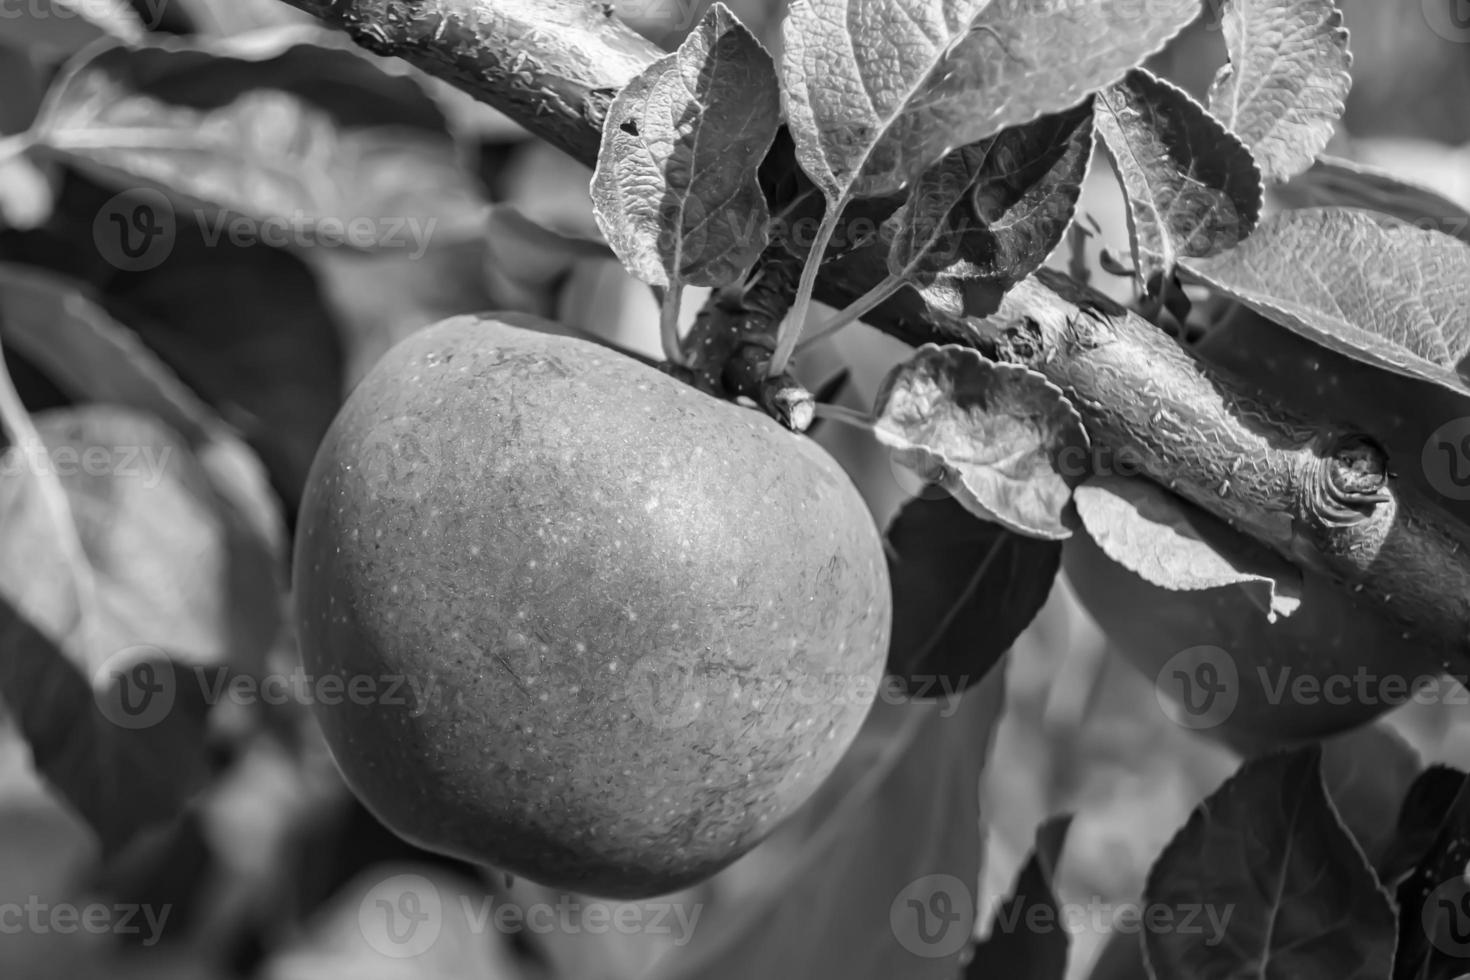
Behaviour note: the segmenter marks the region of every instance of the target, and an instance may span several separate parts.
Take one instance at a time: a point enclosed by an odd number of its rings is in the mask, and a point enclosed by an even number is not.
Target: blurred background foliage
[[[622,980],[682,976],[712,950],[763,941],[742,931],[750,909],[770,905],[797,922],[832,923],[866,896],[801,888],[802,877],[827,873],[813,840],[828,820],[886,805],[889,839],[864,840],[862,847],[896,847],[941,825],[924,796],[901,792],[901,780],[863,780],[876,765],[904,766],[883,749],[909,729],[881,709],[838,775],[797,821],[727,872],[686,898],[706,905],[695,943],[676,949],[662,936],[478,933],[451,923],[428,957],[386,960],[363,941],[357,906],[372,884],[406,870],[431,878],[443,893],[526,903],[549,899],[540,889],[423,853],[385,832],[345,791],[302,705],[257,712],[215,709],[208,734],[209,783],[183,818],[104,856],[90,830],[37,774],[28,748],[8,720],[0,744],[0,902],[137,902],[173,908],[162,942],[146,949],[121,937],[27,933],[0,936],[0,977],[319,980],[338,977]],[[60,159],[10,158],[0,165],[0,262],[57,276],[129,329],[257,453],[275,494],[269,505],[287,528],[313,448],[344,393],[392,342],[448,314],[498,308],[536,311],[645,354],[658,352],[655,303],[596,242],[583,167],[531,139],[497,113],[434,81],[416,76],[444,116],[478,203],[467,222],[443,226],[422,254],[208,244],[185,222],[168,262],[153,271],[120,271],[91,248],[93,220],[119,187]],[[1231,750],[1171,725],[1158,708],[1152,686],[1118,659],[1062,581],[1042,615],[1013,650],[1004,678],[1006,704],[979,791],[986,823],[980,921],[1008,891],[1041,819],[1061,811],[1077,811],[1058,882],[1063,896],[1136,900],[1149,862],[1194,806],[1235,767]],[[1447,39],[1426,27],[1426,16],[1452,20],[1460,0],[1341,0],[1356,56],[1355,85],[1333,153],[1382,166],[1470,206],[1470,35]],[[0,136],[29,126],[62,62],[81,45],[44,20],[0,22]],[[262,31],[313,30],[308,19],[273,0],[134,0],[159,31],[206,42]],[[1426,761],[1466,756],[1470,728],[1447,708],[1412,707],[1341,743],[1342,757],[1367,768],[1405,752]],[[852,372],[841,401],[864,411],[900,346],[862,326],[817,347],[801,366],[814,385],[845,366]],[[826,424],[817,435],[854,475],[882,525],[916,488],[862,432]],[[1126,255],[1126,217],[1114,183],[1100,160],[1082,204],[1104,231],[1089,244],[1098,285],[1128,299],[1132,286],[1096,268],[1100,248]],[[1156,59],[1159,70],[1201,95],[1224,56],[1219,32],[1206,8],[1199,24]],[[703,0],[618,0],[619,13],[662,45],[674,45],[707,5]],[[14,349],[9,365],[31,411],[67,406],[78,397],[53,370]],[[1138,978],[1136,959],[1105,952],[1108,935],[1074,935],[1073,976]],[[740,17],[779,53],[779,0],[729,0]],[[272,639],[265,669],[289,673],[295,657],[290,636]],[[398,174],[405,189],[434,195],[408,161]],[[792,893],[832,907],[772,905]],[[836,949],[848,940],[839,932],[811,937]],[[353,110],[372,119],[371,92]]]

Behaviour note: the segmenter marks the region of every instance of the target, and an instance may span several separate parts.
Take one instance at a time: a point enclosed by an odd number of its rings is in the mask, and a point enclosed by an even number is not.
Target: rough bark
[[[1470,554],[1467,531],[1390,474],[1381,449],[1359,434],[1291,415],[1263,401],[1242,381],[1211,369],[1151,324],[1059,273],[1044,271],[1010,292],[997,315],[984,320],[965,316],[942,295],[903,290],[864,320],[905,341],[967,344],[996,359],[1028,364],[1062,388],[1077,403],[1095,445],[1136,460],[1141,472],[1298,563],[1324,572],[1353,590],[1370,596],[1421,636],[1459,658],[1470,635]],[[339,28],[376,53],[398,56],[466,90],[585,163],[594,164],[606,107],[620,86],[663,53],[612,16],[612,5],[591,0],[285,0]],[[700,347],[696,363],[738,368],[702,379],[710,387],[757,385],[745,343],[767,348],[794,290],[796,259],[777,244],[762,258],[762,277],[749,291],[721,296],[704,313],[692,340]],[[833,261],[818,290],[818,299],[839,308],[862,295],[885,272],[878,248],[858,249]],[[769,182],[797,172],[788,145],[780,143],[764,169]]]

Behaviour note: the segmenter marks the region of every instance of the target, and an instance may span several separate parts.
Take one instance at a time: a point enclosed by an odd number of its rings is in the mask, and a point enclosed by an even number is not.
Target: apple
[[[852,742],[877,693],[890,632],[891,597],[883,546],[862,498],[839,466],[810,440],[785,430],[759,412],[718,400],[616,352],[585,341],[472,317],[457,317],[423,330],[391,349],[352,392],[318,449],[300,510],[294,559],[294,587],[301,652],[320,726],[348,785],[389,828],[428,849],[513,872],[547,885],[621,899],[670,892],[706,878],[754,846],[813,792]]]

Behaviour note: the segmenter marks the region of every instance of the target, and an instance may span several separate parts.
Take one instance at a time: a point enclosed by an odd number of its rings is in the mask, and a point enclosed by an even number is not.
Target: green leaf
[[[785,51],[782,69],[787,111],[799,163],[831,202],[882,195],[901,189],[950,150],[1073,105],[1143,61],[1198,15],[1197,0],[1150,0],[1146,15],[1130,0],[1019,0],[1003,3],[980,0],[793,0],[782,32]]]
[[[1358,361],[1464,393],[1470,373],[1470,246],[1444,234],[1385,222],[1361,211],[1328,208],[1285,211],[1264,222],[1256,233],[1237,248],[1212,258],[1191,259],[1182,266],[1187,275],[1313,341]]]
[[[182,436],[207,472],[238,538],[240,567],[251,569],[239,582],[250,597],[233,632],[251,650],[235,657],[238,664],[257,663],[274,640],[280,620],[277,597],[285,585],[277,581],[286,551],[284,520],[264,467],[238,435],[129,329],[113,319],[75,284],[38,270],[0,264],[0,340],[5,348],[20,352],[78,403],[88,401],[121,406],[151,415]]]
[[[1322,156],[1308,169],[1286,184],[1272,189],[1275,197],[1291,208],[1335,207],[1354,208],[1388,216],[1422,229],[1440,231],[1470,244],[1470,210],[1433,190],[1401,179],[1387,171],[1341,158]]]
[[[633,275],[648,284],[676,289],[686,284],[717,287],[731,284],[755,260],[768,241],[769,210],[755,175],[779,128],[779,87],[770,55],[724,5],[717,2],[676,52],[655,62],[621,90],[609,109],[591,189],[595,217],[610,245]]]
[[[1395,941],[1395,914],[1389,900],[1329,801],[1320,773],[1320,748],[1314,747],[1252,759],[1196,810],[1151,868],[1144,894],[1144,908],[1162,907],[1176,926],[1190,909],[1197,911],[1195,929],[1156,927],[1152,915],[1145,918],[1145,947],[1151,975],[1162,977],[1229,976],[1275,976],[1317,980],[1382,980],[1389,975]]]
[[[1259,592],[1261,609],[1270,617],[1292,614],[1300,603],[1300,573],[1294,566],[1242,535],[1218,533],[1225,528],[1218,522],[1197,520],[1201,512],[1153,482],[1142,478],[1106,475],[1093,477],[1074,491],[1074,502],[1086,531],[1109,558],[1150,583],[1173,591],[1195,591],[1239,585]]]
[[[303,43],[294,32],[198,47],[174,40],[157,40],[145,46],[90,49],[73,62],[53,86],[30,132],[39,151],[61,158],[106,182],[135,187],[140,181],[172,193],[178,200],[169,221],[197,223],[210,238],[248,236],[270,244],[416,249],[430,235],[478,231],[481,194],[446,129],[443,114],[412,78],[389,75],[355,52]],[[252,218],[246,226],[188,204],[192,200]],[[372,99],[372,124],[363,125],[363,98]]]
[[[1027,536],[1056,540],[1071,534],[1061,519],[1071,495],[1067,463],[1086,458],[1088,441],[1079,416],[1062,392],[1039,374],[1021,366],[989,362],[971,347],[927,344],[886,376],[876,397],[877,439],[893,449],[898,461],[949,490],[971,513]]]
[[[914,696],[933,697],[969,688],[984,679],[1034,619],[1051,592],[1061,561],[1061,543],[1022,536],[992,522],[979,520],[948,494],[937,498],[916,498],[906,503],[888,527],[886,537],[895,612],[886,672]]]
[[[1465,877],[1466,853],[1470,846],[1470,777],[1437,767],[1430,778],[1405,803],[1406,824],[1421,823],[1428,832],[1429,846],[1414,858],[1413,870],[1398,884],[1395,894],[1400,911],[1398,937],[1393,974],[1394,980],[1449,980],[1462,976],[1465,957],[1470,956],[1466,930],[1470,921],[1470,881]],[[1461,776],[1456,788],[1454,776]]]
[[[0,626],[11,652],[0,678],[0,692],[20,719],[43,773],[97,830],[106,847],[118,847],[146,825],[174,814],[203,780],[204,690],[187,667],[251,667],[239,660],[262,652],[242,649],[241,618],[263,613],[259,607],[241,608],[239,547],[203,467],[180,436],[147,416],[107,405],[39,414],[34,421],[47,452],[44,459],[27,458],[13,445],[0,462],[0,536],[7,544],[0,562]]]
[[[1261,213],[1263,191],[1260,172],[1246,147],[1184,91],[1144,70],[1135,70],[1117,85],[1099,94],[1096,113],[1097,125],[1127,196],[1131,242],[1139,280],[1148,287],[1158,275],[1169,276],[1182,258],[1214,255],[1246,239],[1255,228]]]
[[[928,285],[943,271],[960,278],[1017,282],[1039,267],[1065,233],[1071,221],[1092,153],[1091,99],[1070,111],[1052,114],[952,152],[922,174],[911,189],[905,204],[889,219],[888,272],[917,285]]]
[[[1267,182],[1280,184],[1305,170],[1330,140],[1337,120],[1342,116],[1351,83],[1348,35],[1334,0],[1226,0],[1221,20],[1231,63],[1218,73],[1209,93],[1209,110],[1250,147]]]

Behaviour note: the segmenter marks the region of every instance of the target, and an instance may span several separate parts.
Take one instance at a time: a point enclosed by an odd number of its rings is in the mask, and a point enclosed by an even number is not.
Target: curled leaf
[[[1348,35],[1334,0],[1227,0],[1221,20],[1231,63],[1220,70],[1209,92],[1209,110],[1250,147],[1266,180],[1274,184],[1285,181],[1306,169],[1330,140],[1336,122],[1342,115],[1351,83]]]
[[[1142,283],[1149,286],[1159,275],[1170,276],[1180,258],[1214,255],[1248,238],[1258,222],[1264,197],[1260,172],[1245,145],[1182,90],[1144,70],[1135,70],[1119,83],[1098,95],[1097,125],[1127,196],[1130,232],[1137,273]]]
[[[609,110],[591,190],[597,224],[632,275],[649,284],[674,288],[683,285],[726,286],[754,261],[767,242],[769,213],[755,174],[779,127],[779,90],[773,62],[763,47],[723,4],[716,3],[675,53],[658,60],[623,88]]]
[[[1140,477],[1094,476],[1074,491],[1074,502],[1085,529],[1107,556],[1151,584],[1175,591],[1197,591],[1235,585],[1259,587],[1262,607],[1271,619],[1294,612],[1300,602],[1300,573],[1294,566],[1241,535],[1220,533],[1225,528],[1151,481]]]
[[[1088,440],[1079,416],[1062,392],[1039,374],[1018,365],[991,363],[970,347],[926,344],[885,378],[876,397],[876,436],[893,450],[898,461],[949,490],[972,514],[1031,537],[1060,540],[1070,534],[1061,517],[1071,497],[1071,478],[1087,455]]]

